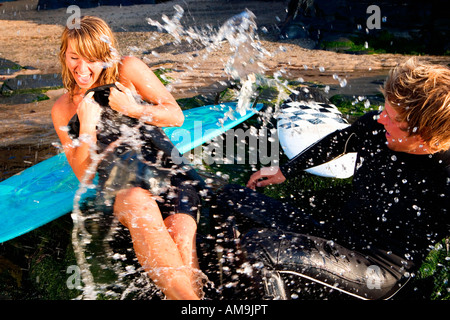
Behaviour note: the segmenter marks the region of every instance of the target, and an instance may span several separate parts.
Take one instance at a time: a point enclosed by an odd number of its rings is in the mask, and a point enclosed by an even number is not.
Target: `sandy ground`
[[[116,33],[122,54],[132,54],[141,58],[152,68],[164,66],[173,70],[168,76],[173,79],[170,88],[176,98],[191,97],[198,94],[210,95],[219,92],[224,86],[223,81],[230,79],[224,71],[224,65],[233,52],[227,43],[223,43],[219,50],[209,51],[203,46],[194,45],[184,42],[176,45],[174,37],[166,33],[159,32],[148,24],[147,18],[162,22],[163,15],[173,17],[176,12],[174,6],[179,5],[185,10],[181,23],[185,28],[193,27],[197,30],[206,30],[210,27],[217,28],[233,16],[247,9],[255,14],[259,31],[268,30],[259,36],[262,47],[271,54],[262,61],[266,68],[266,74],[271,75],[276,71],[283,70],[283,77],[290,79],[302,78],[306,81],[317,81],[325,84],[336,85],[337,81],[331,75],[336,74],[342,78],[347,78],[349,85],[354,78],[386,74],[388,69],[406,57],[392,54],[368,55],[352,55],[305,48],[304,44],[301,40],[279,41],[276,35],[277,26],[286,16],[285,2],[280,1],[196,0],[175,0],[153,5],[117,6],[104,6],[81,10],[81,15],[96,15],[106,20]],[[67,13],[65,8],[54,10],[37,10],[38,0],[19,0],[19,1],[0,3],[0,57],[31,68],[12,75],[40,73],[58,73],[60,70],[57,58],[60,35],[71,13]],[[5,167],[4,161],[13,150],[18,150],[20,145],[33,149],[27,156],[33,158],[32,163],[48,156],[48,150],[41,157],[35,152],[36,146],[47,146],[57,141],[50,119],[50,111],[55,99],[62,94],[62,90],[48,92],[50,100],[28,104],[8,105],[0,105],[0,164]],[[449,57],[428,56],[423,59],[439,63],[449,63]],[[17,165],[22,161],[23,154],[17,158]],[[9,76],[0,76],[0,82],[6,80]]]

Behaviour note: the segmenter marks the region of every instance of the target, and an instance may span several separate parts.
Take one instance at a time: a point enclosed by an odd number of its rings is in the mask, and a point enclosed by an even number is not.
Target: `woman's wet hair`
[[[120,62],[120,55],[117,49],[117,43],[114,35],[111,29],[105,21],[97,17],[91,16],[83,16],[80,21],[80,25],[75,28],[70,28],[66,26],[62,34],[59,57],[62,68],[62,79],[65,87],[71,94],[76,87],[76,83],[66,64],[66,52],[69,45],[69,40],[72,44],[72,49],[80,56],[90,61],[101,61],[104,65],[104,69],[99,78],[99,85],[103,85],[116,82],[118,79],[118,65]]]

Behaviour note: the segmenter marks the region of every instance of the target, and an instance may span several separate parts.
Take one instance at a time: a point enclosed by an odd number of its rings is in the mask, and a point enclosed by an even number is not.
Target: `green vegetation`
[[[341,41],[324,41],[320,43],[321,49],[339,52],[352,53],[361,53],[370,54],[385,53],[385,49],[375,49],[371,46],[366,45],[363,41],[363,43],[357,43],[353,40],[348,39]]]
[[[177,100],[177,101],[180,106],[182,110],[187,110],[193,108],[211,104],[214,104],[214,102],[202,95],[198,95],[191,98],[182,98]]]
[[[356,34],[348,36],[348,38],[335,41],[322,41],[320,44],[321,49],[349,53],[379,54],[386,53],[392,53],[414,55],[423,55],[430,54],[430,44],[427,45],[424,40],[396,36],[392,33],[386,30],[381,30],[381,31],[369,34]],[[436,52],[433,54],[445,55],[449,55],[450,53],[448,50],[445,52]]]
[[[356,46],[360,46],[367,42],[372,49],[373,47],[373,53],[393,53],[415,55],[423,55],[430,54],[430,47],[423,40],[416,38],[412,38],[400,37],[396,36],[392,33],[386,30],[382,30],[382,31],[368,35],[360,36],[354,36],[350,38],[355,44]],[[433,53],[436,54],[448,54],[448,50],[447,52]]]
[[[4,243],[0,247],[0,299],[25,300],[40,300],[73,299],[80,294],[77,290],[68,290],[66,283],[69,275],[66,273],[68,266],[76,264],[71,241],[72,220],[69,214],[62,217],[24,235]],[[4,267],[2,273],[2,260]]]
[[[359,117],[368,112],[374,110],[379,110],[383,104],[384,98],[381,93],[374,96],[367,97],[355,98],[350,99],[348,96],[338,95],[333,96],[330,98],[330,102],[337,106],[344,116],[345,115],[355,117]]]
[[[168,73],[172,70],[164,68],[159,68],[152,71],[154,72],[154,73],[164,85],[165,85],[169,84],[172,79],[164,74]]]
[[[435,300],[450,300],[450,286],[449,282],[450,268],[450,257],[449,238],[446,238],[437,244],[427,257],[420,269],[418,277],[419,280],[429,279],[432,284],[432,293],[430,299]]]

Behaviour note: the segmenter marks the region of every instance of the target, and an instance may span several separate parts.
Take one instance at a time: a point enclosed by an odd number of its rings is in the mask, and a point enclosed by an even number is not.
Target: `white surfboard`
[[[334,105],[326,103],[321,103],[313,101],[290,101],[285,103],[280,107],[280,112],[277,118],[277,129],[281,147],[288,158],[291,159],[311,145],[336,130],[345,128],[350,125],[342,116],[341,112]],[[310,173],[323,177],[346,178],[351,177],[354,172],[356,157],[356,153],[348,153],[329,162],[304,170]]]

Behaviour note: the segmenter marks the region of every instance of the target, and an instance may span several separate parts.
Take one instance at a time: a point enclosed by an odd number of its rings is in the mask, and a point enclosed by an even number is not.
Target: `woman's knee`
[[[132,187],[130,188],[121,190],[117,193],[116,200],[137,200],[142,199],[147,197],[151,197],[151,193],[147,190],[140,187]]]
[[[164,220],[166,224],[171,225],[186,225],[193,226],[191,227],[197,226],[197,222],[195,220],[191,215],[183,213],[175,213],[177,214],[172,214],[170,215]]]
[[[197,228],[197,223],[191,215],[182,213],[173,214],[168,216],[164,221],[165,224],[169,232],[173,236],[177,235],[181,235],[192,234],[196,232]]]

